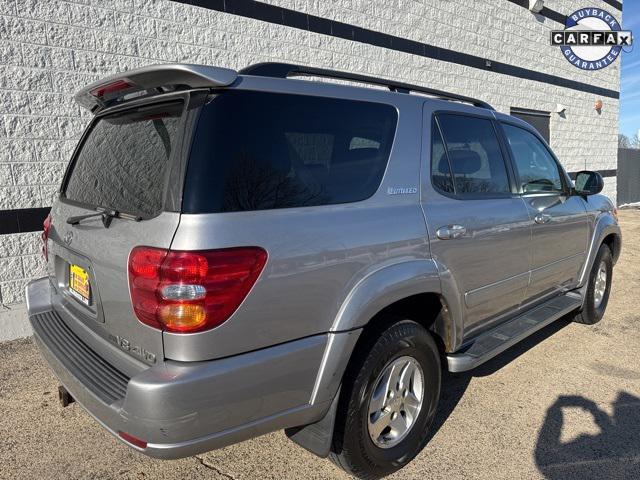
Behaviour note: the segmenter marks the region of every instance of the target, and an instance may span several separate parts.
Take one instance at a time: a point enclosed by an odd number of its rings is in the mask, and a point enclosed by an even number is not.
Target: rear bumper
[[[51,303],[51,286],[47,277],[30,283],[26,290],[29,318],[34,330],[34,336],[42,354],[61,382],[81,406],[111,433],[125,432],[147,442],[145,449],[124,443],[150,456],[169,459],[183,457],[222,447],[275,430],[314,422],[320,419],[328,409],[339,383],[325,380],[336,375],[320,365],[326,365],[331,345],[354,343],[353,334],[318,335],[253,352],[207,362],[186,362],[164,361],[135,374],[130,378],[110,365],[87,344],[73,333],[73,321],[56,312]]]

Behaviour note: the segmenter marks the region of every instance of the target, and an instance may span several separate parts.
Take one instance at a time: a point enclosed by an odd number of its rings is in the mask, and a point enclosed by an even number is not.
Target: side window
[[[398,115],[396,108],[387,104],[301,95],[227,89],[202,108],[192,145],[185,181],[182,208],[184,213],[208,213],[246,211],[328,205],[361,201],[373,195],[380,186],[393,145]]]
[[[521,189],[525,193],[563,192],[563,185],[559,168],[555,160],[544,145],[536,136],[524,129],[511,125],[503,124],[503,129],[513,156]]]
[[[480,195],[509,194],[510,190],[506,166],[492,121],[487,119],[455,114],[439,114],[437,118],[443,138],[444,146],[453,176],[453,183],[456,195]],[[432,162],[439,162],[434,172],[442,172],[444,165],[440,165],[440,161],[432,157]]]

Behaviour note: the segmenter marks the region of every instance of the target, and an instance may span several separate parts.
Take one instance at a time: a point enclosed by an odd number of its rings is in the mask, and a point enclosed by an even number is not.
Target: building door
[[[548,112],[541,111],[516,107],[511,107],[511,115],[521,119],[533,126],[549,145],[550,143],[550,113]]]

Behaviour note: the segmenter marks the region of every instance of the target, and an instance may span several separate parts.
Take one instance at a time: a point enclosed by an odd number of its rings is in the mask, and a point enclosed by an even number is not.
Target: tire
[[[591,271],[587,288],[585,301],[581,311],[574,318],[574,322],[590,325],[598,323],[604,315],[609,298],[611,285],[613,266],[613,259],[610,248],[604,244],[600,246]],[[599,276],[602,268],[606,275],[604,283],[604,291],[602,291],[602,281]]]
[[[345,375],[337,414],[330,459],[338,466],[353,476],[364,479],[377,479],[392,473],[409,463],[426,445],[430,426],[434,418],[439,400],[441,383],[441,364],[439,350],[431,334],[415,321],[393,318],[388,318],[393,324],[358,347]],[[394,416],[399,421],[393,425],[408,425],[404,435],[396,435],[389,425],[378,437],[374,432],[377,427],[368,426],[373,419],[381,419],[383,424]],[[397,379],[394,398],[379,394],[390,391],[385,386],[394,382],[386,378]],[[369,406],[379,405],[380,399],[389,404],[371,415]],[[422,399],[419,408],[415,399],[419,396],[420,378],[422,379]],[[409,381],[408,376],[411,371],[415,372]],[[391,375],[383,375],[391,371]]]

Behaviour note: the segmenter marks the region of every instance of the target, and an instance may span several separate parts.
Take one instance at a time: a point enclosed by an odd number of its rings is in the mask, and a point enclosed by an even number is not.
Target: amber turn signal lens
[[[203,325],[206,319],[206,311],[204,306],[198,304],[182,303],[162,305],[159,312],[161,322],[170,330],[175,331],[191,331]]]

